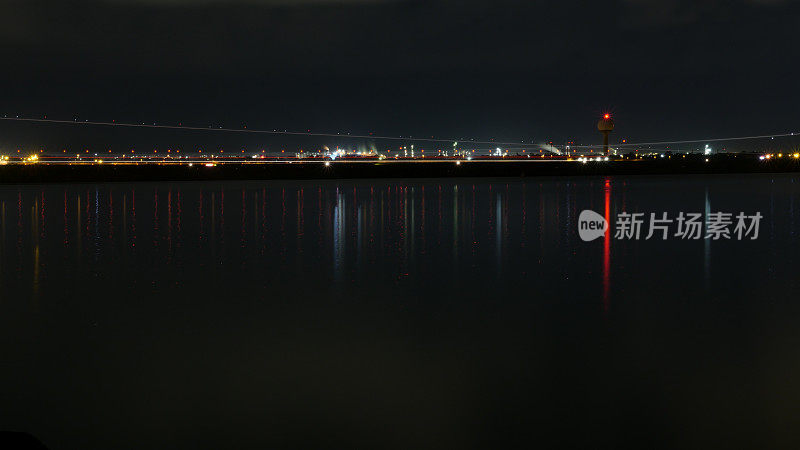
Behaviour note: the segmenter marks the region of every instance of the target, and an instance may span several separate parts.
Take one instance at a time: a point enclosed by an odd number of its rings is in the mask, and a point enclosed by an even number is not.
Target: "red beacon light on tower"
[[[603,137],[603,144],[604,154],[609,155],[608,138],[609,133],[613,131],[614,127],[614,121],[611,117],[610,113],[604,113],[601,120],[597,123],[597,129],[602,133]]]

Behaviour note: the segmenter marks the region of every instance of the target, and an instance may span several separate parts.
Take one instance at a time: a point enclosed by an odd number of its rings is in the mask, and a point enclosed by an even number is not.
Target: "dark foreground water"
[[[506,448],[510,441],[545,448],[638,446],[642,448],[797,447],[800,443],[800,235],[800,179],[796,174],[692,177],[316,182],[254,182],[0,186],[0,429],[31,432],[52,449],[234,448]],[[613,240],[580,241],[576,219],[583,208],[612,216],[619,212],[742,211],[765,215],[756,241]]]

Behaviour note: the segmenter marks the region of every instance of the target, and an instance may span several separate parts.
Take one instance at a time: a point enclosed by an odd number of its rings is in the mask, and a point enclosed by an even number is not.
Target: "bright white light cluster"
[[[580,157],[575,160],[583,163],[586,163],[590,161],[609,161],[609,157],[599,157],[599,156],[594,158],[588,157]]]

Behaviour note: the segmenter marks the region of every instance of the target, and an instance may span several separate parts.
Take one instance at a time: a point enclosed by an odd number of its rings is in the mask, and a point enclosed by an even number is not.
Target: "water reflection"
[[[373,284],[402,282],[467,285],[478,282],[531,283],[531,289],[578,282],[600,298],[603,310],[609,311],[616,279],[634,266],[627,255],[642,257],[642,244],[615,242],[610,233],[596,245],[577,240],[575,219],[581,209],[597,209],[611,225],[618,211],[673,212],[693,209],[673,194],[651,203],[641,190],[629,190],[630,180],[599,180],[475,181],[250,183],[154,184],[25,187],[3,191],[0,201],[0,262],[4,268],[17,266],[16,279],[34,280],[29,293],[38,297],[43,289],[52,289],[42,277],[52,275],[50,268],[69,267],[65,272],[81,270],[95,278],[111,275],[127,280],[120,272],[124,267],[157,279],[161,272],[199,279],[206,275],[216,280],[234,276],[273,277],[290,282],[307,276],[345,286],[355,282]],[[770,193],[766,215],[775,214],[777,202],[784,202],[788,220],[767,223],[768,239],[774,240],[783,226],[794,240],[794,194],[777,199],[774,179],[769,181]],[[683,244],[685,252],[702,247],[701,271],[705,290],[712,289],[711,241],[704,241]],[[681,185],[683,199],[698,198],[709,214],[713,195],[707,182]],[[7,221],[7,205],[16,203],[16,224]],[[779,183],[791,193],[798,187],[789,176]],[[59,237],[50,234],[53,224],[61,222]],[[9,272],[4,270],[0,282],[8,283]],[[63,202],[63,208],[48,208],[53,203]]]
[[[345,435],[342,447],[381,447],[387,429],[406,439],[396,448],[419,448],[437,442],[441,448],[462,448],[475,441],[493,449],[499,436],[574,444],[566,447],[620,447],[618,438],[643,430],[636,440],[653,444],[652,430],[698,430],[714,418],[725,436],[748,428],[764,441],[789,437],[764,431],[763,416],[790,417],[797,400],[784,381],[797,378],[798,267],[795,199],[800,186],[790,174],[765,177],[561,178],[526,180],[377,180],[326,182],[253,182],[5,186],[0,192],[0,348],[5,370],[0,371],[0,423],[32,432],[54,447],[94,449],[126,447],[285,448],[317,432],[321,443]],[[618,212],[669,213],[712,210],[764,214],[763,234],[757,241],[715,241],[712,249],[705,240],[615,240],[611,234],[590,243],[578,239],[575,220],[583,209],[592,209],[612,223]],[[592,442],[570,440],[576,423]],[[215,439],[197,435],[197,430],[220,430]],[[694,443],[694,434],[675,441]]]

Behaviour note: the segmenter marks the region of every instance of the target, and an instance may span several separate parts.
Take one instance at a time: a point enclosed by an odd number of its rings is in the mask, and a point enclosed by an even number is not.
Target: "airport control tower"
[[[603,149],[605,154],[608,155],[609,153],[608,138],[609,134],[614,128],[614,121],[609,113],[605,113],[599,121],[597,125],[598,130],[603,134]]]

